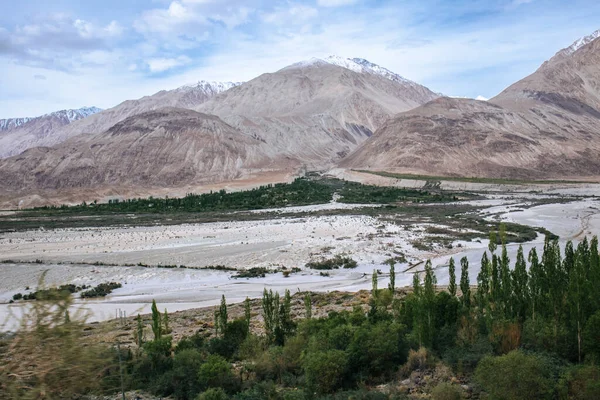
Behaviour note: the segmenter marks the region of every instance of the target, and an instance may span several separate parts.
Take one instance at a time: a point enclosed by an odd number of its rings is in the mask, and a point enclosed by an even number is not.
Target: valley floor
[[[148,313],[153,299],[172,312],[218,304],[223,293],[230,303],[260,297],[264,289],[323,292],[336,291],[357,291],[370,288],[372,270],[381,270],[380,286],[387,286],[389,266],[384,262],[392,257],[403,257],[407,260],[396,265],[396,287],[410,286],[413,273],[423,268],[422,260],[431,259],[440,285],[447,284],[447,263],[451,256],[457,260],[465,256],[469,259],[471,283],[476,281],[481,257],[487,246],[485,235],[473,240],[461,240],[459,233],[470,229],[448,229],[441,219],[416,223],[414,219],[391,218],[377,207],[332,202],[324,205],[297,207],[290,209],[256,211],[267,215],[263,220],[238,220],[234,211],[230,221],[154,226],[102,227],[27,230],[0,234],[0,277],[0,322],[7,321],[4,328],[10,329],[23,309],[22,303],[8,304],[14,293],[27,293],[26,287],[35,288],[43,271],[48,271],[45,280],[47,285],[73,284],[92,285],[112,281],[120,282],[124,286],[101,300],[76,300],[76,306],[91,310],[92,320],[112,319],[120,309],[128,314]],[[478,217],[544,228],[560,237],[561,243],[600,234],[600,201],[592,196],[583,196],[571,187],[570,192],[556,198],[540,193],[501,194],[485,192],[481,200],[461,202],[457,205],[469,206]],[[329,276],[305,267],[306,262],[332,257],[346,254],[358,262],[357,268],[327,271]],[[236,272],[199,268],[219,265],[241,270],[262,266],[277,272],[254,278],[233,278]],[[446,230],[446,245],[431,244],[431,227]],[[524,244],[525,252],[536,245],[541,250],[545,236],[538,234],[537,238]],[[519,244],[508,245],[509,257],[514,261]],[[182,265],[188,268],[163,268],[172,265]],[[276,217],[279,212],[296,215]],[[285,269],[291,272],[287,278],[282,274]],[[576,192],[579,197],[564,198]]]

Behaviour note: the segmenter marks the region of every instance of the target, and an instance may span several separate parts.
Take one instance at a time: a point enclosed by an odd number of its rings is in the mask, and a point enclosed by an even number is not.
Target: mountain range
[[[94,189],[95,193],[107,192],[125,195],[134,189],[193,187],[245,178],[260,178],[261,174],[277,171],[293,175],[299,171],[337,167],[405,172],[435,175],[540,179],[600,176],[600,42],[599,31],[560,51],[531,75],[515,83],[488,101],[445,97],[382,67],[360,58],[348,59],[334,56],[295,63],[276,72],[263,74],[245,83],[216,83],[202,82],[123,103],[60,127],[36,141],[23,142],[16,138],[6,147],[15,154],[25,147],[24,152],[0,161],[0,186],[7,200],[39,195],[42,203],[60,192]],[[32,121],[24,121],[12,131],[25,128]]]
[[[60,129],[76,121],[84,119],[92,115],[102,111],[102,110],[96,107],[84,107],[79,109],[73,109],[57,111],[37,117],[0,119],[0,158],[6,157],[20,153],[26,149],[31,147],[55,143],[59,143],[62,139],[56,134]]]

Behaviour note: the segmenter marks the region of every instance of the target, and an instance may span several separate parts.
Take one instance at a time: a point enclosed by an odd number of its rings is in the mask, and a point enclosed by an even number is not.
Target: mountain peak
[[[571,55],[581,48],[595,40],[600,38],[600,29],[599,29],[589,35],[582,37],[577,40],[570,46],[559,51],[555,56],[560,56],[567,57]]]
[[[244,82],[221,82],[201,80],[195,83],[184,85],[176,89],[180,91],[197,90],[201,90],[207,93],[213,94],[217,94],[225,91],[240,85]]]
[[[84,107],[77,109],[69,109],[61,110],[49,113],[36,117],[14,118],[0,119],[0,131],[16,128],[34,120],[47,117],[55,117],[69,123],[85,118],[91,115],[103,111],[100,108],[92,106],[93,107]]]
[[[367,73],[382,76],[392,81],[412,86],[417,84],[416,83],[405,78],[400,75],[367,60],[362,58],[346,58],[336,55],[331,55],[322,59],[313,57],[313,58],[293,64],[283,69],[294,68],[298,68],[310,66],[328,65],[335,65],[359,73]]]

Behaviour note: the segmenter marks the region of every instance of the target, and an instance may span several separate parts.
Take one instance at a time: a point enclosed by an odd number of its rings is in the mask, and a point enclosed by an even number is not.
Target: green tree
[[[221,331],[225,331],[228,321],[228,315],[226,299],[224,295],[222,295],[221,301],[218,313],[219,317],[219,326]]]
[[[590,270],[589,274],[590,276],[589,280],[591,284],[596,286],[600,285],[600,256],[598,246],[598,237],[594,236],[591,241],[589,250],[590,254],[590,264],[589,268]],[[592,299],[592,307],[594,312],[600,309],[600,296],[594,296]]]
[[[392,259],[390,262],[390,282],[388,288],[392,296],[394,295],[395,291],[395,276],[396,278],[395,269],[395,261]]]
[[[247,326],[250,327],[251,317],[251,307],[250,300],[247,296],[244,302],[244,315]]]
[[[477,317],[480,331],[483,335],[488,332],[491,321],[491,317],[492,311],[490,307],[490,263],[486,252],[484,252],[481,262],[481,267],[477,277],[477,290],[475,295],[475,299],[477,307]]]
[[[426,347],[431,347],[434,341],[435,329],[435,309],[436,305],[435,301],[436,293],[436,284],[437,282],[430,259],[425,264],[425,275],[422,296],[422,307],[421,305],[422,312],[420,316],[423,320],[421,324],[424,328],[424,342]]]
[[[468,313],[471,307],[471,300],[470,283],[468,271],[469,265],[467,257],[463,257],[460,262],[461,262],[461,270],[460,287],[462,295],[461,298],[461,302],[465,311]]]
[[[570,312],[569,314],[576,330],[578,357],[578,361],[582,362],[582,341],[583,331],[589,315],[591,296],[588,292],[589,284],[587,270],[589,263],[589,255],[587,249],[587,242],[581,242],[573,255],[572,264],[566,267],[565,271],[569,273],[569,286],[567,294]],[[565,264],[567,264],[567,257],[565,257]],[[567,255],[567,250],[564,254]]]
[[[265,326],[265,330],[269,343],[273,343],[276,338],[276,332],[280,325],[280,319],[279,315],[280,307],[280,300],[279,293],[264,289],[262,301],[263,317]]]
[[[326,351],[309,352],[304,359],[302,365],[308,386],[320,394],[332,393],[341,387],[346,371],[348,360],[346,353],[340,350],[330,350]]]
[[[158,310],[155,300],[154,301],[153,299],[151,308],[152,316],[152,329],[154,336],[154,340],[156,341],[161,339],[163,331],[161,314]]]
[[[174,390],[173,396],[177,399],[181,399],[183,400],[192,399],[200,392],[201,388],[198,377],[198,372],[204,360],[202,355],[197,349],[185,349],[175,354],[173,358],[173,366],[170,375]]]
[[[544,284],[545,280],[544,271],[540,264],[536,249],[535,247],[531,249],[528,258],[530,263],[528,284],[530,293],[531,305],[531,318],[535,323],[536,313],[539,313],[540,304],[543,304],[545,295],[544,288]]]
[[[586,361],[588,359],[596,364],[600,364],[600,310],[594,314],[590,317],[586,323],[583,336],[583,348],[586,355]]]
[[[513,304],[512,308],[519,322],[523,323],[528,315],[528,306],[530,302],[528,278],[525,259],[522,246],[519,246],[515,267],[513,274],[513,288],[514,292],[513,297]]]
[[[305,317],[307,319],[311,319],[312,317],[312,302],[311,293],[307,292],[304,297]]]
[[[200,367],[198,371],[198,377],[201,387],[206,388],[226,388],[234,382],[234,376],[232,372],[231,366],[222,356],[212,354],[206,360]]]
[[[139,348],[143,347],[144,339],[144,328],[141,316],[138,314],[136,318],[136,331],[135,340],[138,347]]]
[[[511,299],[513,291],[512,284],[512,279],[510,268],[510,260],[508,256],[505,240],[503,239],[502,249],[500,261],[500,286],[501,298],[500,296],[503,312],[504,318],[511,319],[513,315],[513,311],[511,307],[512,303]]]
[[[452,296],[456,296],[457,289],[456,284],[456,280],[455,263],[453,258],[451,257],[449,261],[449,284],[448,288],[449,292]]]
[[[424,333],[425,327],[423,324],[423,291],[418,273],[416,271],[413,275],[413,282],[412,286],[413,288],[412,301],[405,301],[406,305],[410,305],[410,311],[412,315],[413,321],[413,330],[416,334],[419,343],[419,347],[422,347],[424,338]]]

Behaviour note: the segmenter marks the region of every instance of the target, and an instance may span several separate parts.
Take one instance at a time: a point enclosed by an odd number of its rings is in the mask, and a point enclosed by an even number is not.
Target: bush
[[[81,293],[81,298],[89,298],[104,297],[111,293],[114,290],[123,286],[119,283],[115,282],[111,282],[107,283],[102,283],[91,289]]]
[[[348,269],[352,269],[357,267],[357,262],[349,257],[342,257],[341,255],[337,255],[333,258],[329,259],[323,259],[319,261],[315,261],[307,263],[305,267],[318,270],[329,270],[343,268]]]
[[[475,379],[489,395],[491,399],[515,400],[526,399],[551,399],[553,395],[553,381],[551,368],[539,357],[535,355],[528,355],[520,351],[512,351],[506,355],[498,357],[488,356],[481,360],[475,371]]]
[[[236,384],[229,362],[221,356],[217,355],[210,355],[204,364],[202,364],[198,372],[198,377],[200,385],[204,388],[226,388],[233,391],[237,385]]]
[[[229,397],[222,388],[211,388],[206,391],[202,393],[196,397],[196,400],[227,400],[230,398]]]
[[[200,383],[198,377],[198,373],[203,361],[203,356],[197,349],[186,349],[177,352],[173,358],[173,367],[171,377],[174,389],[174,397],[177,399],[184,400],[193,399],[200,391]]]
[[[407,362],[402,366],[400,371],[402,376],[407,377],[414,371],[420,370],[420,371],[431,368],[435,367],[435,358],[426,348],[422,347],[415,351],[411,349],[408,354]]]
[[[577,366],[572,369],[561,382],[561,398],[566,398],[574,400],[595,400],[600,399],[600,367],[591,365],[587,366]]]
[[[454,386],[448,383],[439,383],[432,391],[432,400],[461,400],[461,392]]]
[[[341,387],[346,373],[346,369],[348,362],[345,352],[338,350],[331,350],[327,351],[321,351],[308,353],[303,361],[303,367],[308,386],[320,393],[332,393]]]

